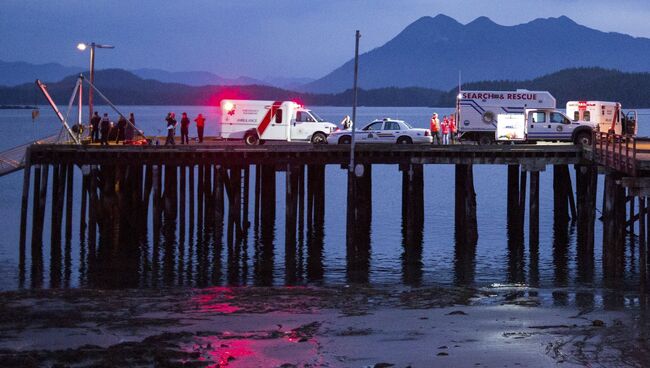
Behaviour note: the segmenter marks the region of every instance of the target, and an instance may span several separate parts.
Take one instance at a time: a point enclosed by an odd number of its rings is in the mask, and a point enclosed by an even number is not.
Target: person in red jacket
[[[204,129],[205,119],[201,113],[199,113],[197,117],[194,121],[195,121],[197,127],[197,131],[199,142],[199,143],[203,143],[203,139]]]
[[[438,118],[438,114],[434,113],[430,121],[430,129],[432,136],[433,140],[432,141],[433,144],[441,144],[440,129],[440,122]]]
[[[455,145],[456,141],[457,129],[455,121],[455,117],[454,115],[450,115],[449,119],[450,135],[450,143]]]
[[[443,121],[441,125],[442,136],[443,140],[443,145],[447,145],[449,144],[450,126],[447,116],[443,116]]]

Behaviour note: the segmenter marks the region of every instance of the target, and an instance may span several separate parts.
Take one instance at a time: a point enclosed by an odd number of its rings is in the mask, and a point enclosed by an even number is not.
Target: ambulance
[[[600,132],[607,132],[611,130],[614,119],[614,134],[636,135],[638,130],[637,123],[637,112],[633,110],[625,112],[621,109],[621,104],[616,102],[600,101],[568,101],[566,107],[567,114],[573,121],[588,121],[597,123]]]
[[[327,144],[327,136],[337,129],[336,125],[321,118],[314,112],[293,101],[228,100],[221,100],[221,120],[217,128],[217,135],[227,140],[242,140],[248,145],[262,144],[266,141],[304,141],[316,144]]]
[[[478,144],[489,144],[494,143],[498,114],[523,114],[528,109],[555,109],[557,100],[547,91],[531,91],[523,89],[519,89],[515,91],[461,91],[457,97],[457,115],[458,129],[461,139],[480,142]]]

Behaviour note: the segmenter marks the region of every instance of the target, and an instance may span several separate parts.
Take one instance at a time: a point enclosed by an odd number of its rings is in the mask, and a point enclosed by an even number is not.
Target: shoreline
[[[0,359],[9,362],[9,366],[38,366],[44,364],[97,364],[121,366],[183,363],[192,366],[272,366],[389,367],[421,367],[441,365],[468,367],[518,366],[541,367],[562,363],[562,367],[598,363],[607,366],[619,366],[634,361],[647,362],[646,340],[640,340],[637,313],[630,310],[607,311],[601,308],[553,307],[535,297],[498,292],[497,296],[481,290],[454,288],[376,288],[351,286],[347,287],[215,287],[203,289],[143,290],[31,290],[0,293],[3,301],[0,305]]]

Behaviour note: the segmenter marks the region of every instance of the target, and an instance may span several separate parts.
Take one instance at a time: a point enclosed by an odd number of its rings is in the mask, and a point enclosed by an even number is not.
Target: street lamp
[[[97,43],[93,42],[89,44],[83,43],[79,43],[76,48],[81,51],[85,51],[88,48],[90,48],[90,83],[94,86],[94,68],[95,52],[95,48],[113,49],[115,47],[111,45],[96,44]],[[89,120],[92,119],[93,111],[93,88],[90,88],[89,91],[88,101],[89,109]]]

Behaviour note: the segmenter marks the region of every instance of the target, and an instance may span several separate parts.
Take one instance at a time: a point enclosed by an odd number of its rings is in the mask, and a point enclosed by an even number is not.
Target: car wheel
[[[341,144],[351,144],[351,137],[349,136],[343,136],[339,139],[338,143]]]
[[[484,134],[480,136],[478,141],[479,145],[489,145],[493,143],[493,139],[488,135]]]
[[[412,144],[413,142],[411,138],[406,136],[401,136],[403,137],[399,137],[397,141],[398,144]]]
[[[245,144],[251,146],[260,144],[259,143],[259,138],[256,132],[249,132],[245,134],[244,139]]]
[[[321,132],[317,132],[312,135],[311,142],[313,144],[325,144],[327,143],[327,139],[325,134]]]
[[[578,145],[589,146],[591,145],[592,141],[592,135],[587,132],[582,132],[578,133],[575,139],[574,143]]]

